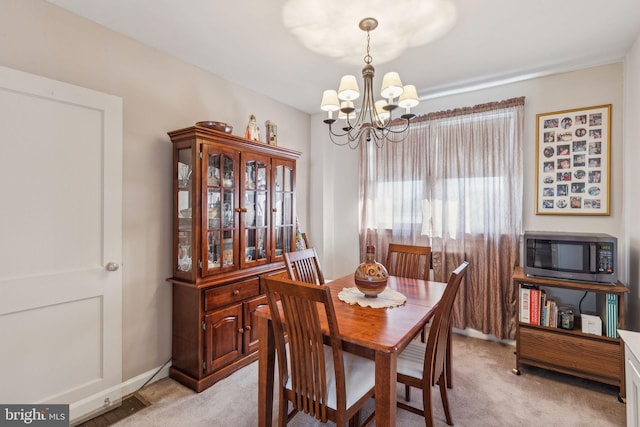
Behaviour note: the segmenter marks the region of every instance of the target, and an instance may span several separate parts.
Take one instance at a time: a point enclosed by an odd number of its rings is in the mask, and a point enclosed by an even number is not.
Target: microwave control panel
[[[613,266],[614,260],[613,249],[613,245],[608,243],[601,243],[598,245],[597,256],[597,269],[599,273],[613,273]]]

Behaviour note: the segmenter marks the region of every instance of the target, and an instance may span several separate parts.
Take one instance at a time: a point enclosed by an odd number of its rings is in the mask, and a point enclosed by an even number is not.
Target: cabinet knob
[[[236,289],[237,290],[234,290],[232,294],[234,295],[232,296],[238,296],[240,293],[240,291]]]
[[[238,331],[238,333],[242,334],[243,332],[244,334],[244,329],[243,328],[239,328]]]
[[[272,208],[272,212],[275,212],[273,213],[277,212],[277,208]]]
[[[247,331],[251,331],[251,326],[249,325],[245,327],[246,332]]]

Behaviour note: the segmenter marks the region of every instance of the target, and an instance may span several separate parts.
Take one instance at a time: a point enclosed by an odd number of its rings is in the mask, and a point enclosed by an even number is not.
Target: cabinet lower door
[[[258,350],[258,331],[256,327],[257,323],[255,312],[259,307],[268,305],[267,296],[263,295],[262,296],[256,297],[250,300],[245,303],[245,330],[244,339],[246,352],[250,353]]]
[[[243,332],[242,317],[243,315],[242,304],[236,304],[223,309],[217,310],[205,316],[205,337],[204,341],[205,367],[205,374],[219,369],[231,363],[239,358],[242,354],[242,340]]]

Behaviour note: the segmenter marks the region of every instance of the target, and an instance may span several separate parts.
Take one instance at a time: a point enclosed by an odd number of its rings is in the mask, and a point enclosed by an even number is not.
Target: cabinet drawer
[[[225,305],[237,302],[259,295],[259,280],[257,278],[247,280],[227,285],[212,288],[205,291],[204,311],[209,311]]]
[[[548,329],[529,328],[521,326],[519,334],[519,356],[525,363],[529,360],[562,368],[572,371],[579,371],[601,377],[616,379],[621,378],[620,365],[621,347],[619,342],[594,338],[587,336],[570,334],[562,331],[555,331]]]

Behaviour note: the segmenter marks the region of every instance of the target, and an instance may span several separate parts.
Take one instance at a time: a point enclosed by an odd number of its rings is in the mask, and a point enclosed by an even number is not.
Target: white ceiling
[[[449,33],[427,45],[407,49],[396,59],[386,64],[375,62],[376,31],[371,32],[371,52],[376,70],[375,87],[379,86],[386,71],[399,71],[404,84],[414,84],[423,99],[469,88],[609,63],[622,60],[640,31],[640,0],[452,0],[457,9],[457,22]],[[342,74],[359,74],[367,45],[363,38],[362,55],[350,63],[321,56],[306,49],[282,24],[282,9],[287,0],[47,0],[52,3],[226,79],[309,113],[318,113],[323,89],[336,89]],[[385,1],[386,8],[407,8],[406,13],[411,15],[410,0]],[[371,9],[372,0],[363,1],[362,17],[372,15],[382,22],[383,12],[375,16]],[[338,0],[344,2],[356,4],[356,0]],[[320,4],[326,4],[336,0],[325,0]]]

